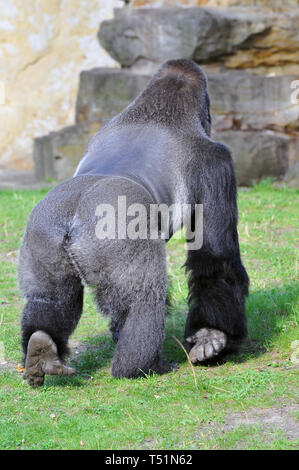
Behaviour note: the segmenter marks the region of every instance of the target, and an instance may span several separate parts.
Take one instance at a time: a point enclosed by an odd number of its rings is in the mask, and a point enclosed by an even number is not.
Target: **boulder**
[[[290,166],[290,167],[285,175],[284,179],[283,180],[287,185],[294,188],[299,189],[299,161],[297,161],[297,162]]]
[[[121,112],[145,87],[158,66],[167,59],[180,57],[191,58],[202,65],[207,73],[214,133],[213,138],[224,142],[231,148],[236,168],[238,184],[249,185],[264,177],[282,178],[290,166],[298,160],[299,150],[299,108],[292,98],[297,75],[283,74],[276,77],[272,70],[271,75],[261,75],[250,73],[251,67],[272,65],[272,55],[277,58],[278,66],[284,67],[287,62],[296,65],[298,45],[298,29],[295,25],[299,15],[295,10],[275,11],[254,7],[218,9],[198,8],[127,8],[115,11],[115,19],[101,23],[99,38],[101,42],[114,58],[120,62],[123,68],[98,68],[81,72],[76,108],[76,125],[36,140],[34,151],[37,177],[63,179],[72,175],[86,148],[89,139],[103,122]],[[247,71],[241,70],[244,66],[248,67]],[[284,62],[280,54],[285,54]]]
[[[284,130],[291,133],[299,132],[299,106],[291,103],[291,84],[297,77],[292,75],[263,77],[240,71],[229,70],[224,72],[208,74],[208,82],[214,128],[219,131],[231,129],[252,130],[272,129],[280,132]],[[152,75],[141,75],[128,70],[104,69],[99,68],[81,72],[76,110],[76,122],[110,118],[122,111],[144,88],[150,79]]]
[[[121,69],[96,68],[91,70],[81,72],[80,76],[80,80],[76,106],[76,122],[90,121],[96,119],[109,119],[123,110],[145,87],[151,76],[147,75],[134,74],[129,71]]]
[[[48,179],[63,180],[72,177],[79,162],[85,152],[88,143],[90,139],[99,129],[103,122],[99,121],[86,122],[63,128],[62,130],[56,132],[52,132],[48,135],[35,139],[34,144],[34,150],[33,154],[35,167],[35,176],[38,181]]]
[[[268,176],[278,178],[282,178],[289,166],[295,163],[299,152],[299,140],[287,135],[271,131],[250,131],[231,130],[223,132],[214,132],[213,139],[224,143],[230,147],[234,161],[238,185],[249,186],[260,179]],[[52,178],[58,180],[62,180],[72,177],[76,168],[86,149],[89,140],[97,131],[101,125],[102,121],[79,123],[79,124],[65,128],[57,132],[53,132],[46,136],[35,139],[34,151],[35,175],[38,181]]]
[[[296,75],[273,76],[258,76],[246,72],[232,71],[228,71],[208,76],[208,84],[214,128],[217,130],[236,129],[245,130],[259,130],[268,129],[275,130],[280,132],[284,131],[294,134],[299,131],[299,105],[291,102],[292,84],[297,79]]]
[[[267,177],[282,178],[288,169],[289,165],[295,162],[299,153],[299,140],[290,136],[268,130],[260,132],[250,131],[234,131],[218,132],[214,134],[213,138],[224,143],[230,147],[234,162],[237,180],[239,185],[248,186],[261,179]]]
[[[255,67],[259,65],[275,65],[298,62],[299,36],[298,23],[299,19],[299,13],[298,9],[275,12],[267,9],[251,7],[233,7],[225,9],[218,9],[194,7],[196,8],[140,8],[134,9],[125,14],[123,10],[116,8],[114,19],[102,22],[98,35],[101,44],[108,52],[116,60],[124,67],[130,67],[148,69],[169,59],[173,59],[182,57],[192,59],[199,63],[205,63],[213,61],[221,61],[228,67],[234,68]]]

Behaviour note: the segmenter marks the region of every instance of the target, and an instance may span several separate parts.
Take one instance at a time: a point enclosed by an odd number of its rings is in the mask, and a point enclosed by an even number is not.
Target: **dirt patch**
[[[228,415],[224,428],[224,432],[229,431],[240,425],[254,426],[258,425],[266,431],[277,430],[282,430],[288,439],[293,440],[299,439],[299,424],[295,416],[296,412],[299,411],[299,405],[295,404],[280,408],[258,409],[248,410],[250,411],[237,414]]]
[[[6,253],[0,253],[0,262],[3,261],[9,263],[17,264],[18,258],[18,251],[16,250],[12,251],[10,251]]]
[[[77,354],[78,355],[86,353],[89,348],[89,345],[85,343],[83,343],[77,340],[73,339],[69,339],[68,344],[69,349],[70,347],[70,359],[73,360],[77,358]]]
[[[23,371],[19,371],[18,368],[19,364],[18,364],[14,362],[8,361],[4,361],[6,362],[0,362],[0,374],[6,372],[14,372],[17,374],[22,372]]]
[[[245,412],[231,414],[226,416],[225,424],[210,423],[208,434],[212,437],[211,434],[215,435],[215,430],[224,434],[231,431],[240,426],[257,426],[263,433],[267,442],[271,442],[272,438],[272,434],[278,431],[282,431],[288,440],[294,440],[299,439],[299,425],[295,415],[299,410],[299,404],[292,404],[277,408],[258,409],[254,408]]]

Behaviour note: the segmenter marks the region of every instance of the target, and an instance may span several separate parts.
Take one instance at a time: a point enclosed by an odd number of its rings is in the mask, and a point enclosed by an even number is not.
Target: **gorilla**
[[[189,281],[189,308],[184,335],[186,348],[193,363],[202,363],[236,350],[246,335],[245,299],[248,294],[249,279],[241,261],[237,229],[236,181],[230,151],[226,146],[211,139],[211,121],[206,77],[202,70],[192,61],[182,59],[169,61],[162,65],[141,94],[122,112],[107,123],[91,140],[74,176],[56,187],[35,207],[30,216],[20,251],[19,266],[19,283],[26,300],[21,322],[25,370],[24,376],[31,386],[43,385],[45,374],[75,374],[76,370],[64,364],[69,336],[75,329],[82,311],[84,285],[92,286],[99,311],[110,316],[110,326],[116,345],[112,365],[112,376],[131,378],[154,372],[160,374],[175,370],[176,364],[164,362],[161,353],[165,328],[167,281],[165,246],[167,241],[179,227],[172,217],[169,237],[146,238],[142,237],[96,237],[97,225],[107,212],[102,212],[99,220],[98,204],[115,208],[116,223],[112,228],[116,233],[119,222],[118,198],[126,196],[127,204],[143,204],[148,220],[152,204],[190,204],[193,216],[196,203],[203,206],[203,239],[201,249],[187,250],[186,268]],[[158,231],[161,236],[161,216],[158,220]]]

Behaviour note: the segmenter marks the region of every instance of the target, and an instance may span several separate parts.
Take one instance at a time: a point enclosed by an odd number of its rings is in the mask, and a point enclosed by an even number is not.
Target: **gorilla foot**
[[[50,336],[46,333],[42,331],[37,331],[31,335],[28,345],[25,366],[25,371],[22,378],[27,379],[29,386],[36,387],[43,385],[45,374],[52,375],[76,375],[76,370],[63,364],[59,358],[57,353],[57,349],[56,345]]]
[[[202,328],[193,335],[187,338],[186,337],[186,341],[192,345],[189,354],[190,359],[192,363],[203,362],[219,355],[220,352],[224,350],[227,345],[227,335],[223,332],[219,330],[208,328]]]

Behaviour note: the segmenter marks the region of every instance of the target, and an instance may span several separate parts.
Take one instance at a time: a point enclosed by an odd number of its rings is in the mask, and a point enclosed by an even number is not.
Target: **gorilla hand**
[[[207,328],[202,328],[193,335],[185,339],[187,342],[193,345],[190,351],[189,356],[192,363],[201,362],[211,359],[219,355],[220,352],[223,351],[227,344],[227,335],[223,332],[215,329]]]

